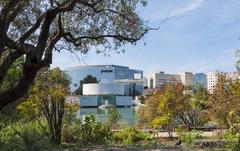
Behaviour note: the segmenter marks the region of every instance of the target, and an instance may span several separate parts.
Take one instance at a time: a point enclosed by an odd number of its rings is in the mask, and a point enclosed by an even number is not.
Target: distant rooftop
[[[125,68],[132,70],[141,71],[143,70],[138,70],[130,68],[126,66],[116,65],[110,64],[106,64],[104,65],[86,65],[72,66],[65,68],[65,71],[69,69],[85,68],[94,67],[110,67],[108,68],[112,67],[116,67]]]
[[[117,67],[130,68],[126,66],[115,65],[111,64],[107,64],[105,65],[83,65],[75,66],[67,67],[66,69],[76,68],[87,67],[104,67],[108,66],[111,67]]]

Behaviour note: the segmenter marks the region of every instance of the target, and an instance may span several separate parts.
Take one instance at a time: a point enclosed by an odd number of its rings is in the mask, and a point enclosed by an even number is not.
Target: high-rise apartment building
[[[214,91],[216,84],[217,86],[218,78],[218,74],[220,74],[220,72],[218,71],[212,71],[214,72],[209,72],[207,73],[208,85],[208,90],[211,95]],[[226,78],[233,80],[235,80],[240,79],[240,74],[238,73],[233,72],[231,73],[226,73]]]
[[[212,94],[218,81],[218,76],[219,72],[218,71],[214,71],[212,72],[208,72],[207,75],[207,79],[208,81],[207,84],[208,82],[207,89],[208,90],[210,94]]]

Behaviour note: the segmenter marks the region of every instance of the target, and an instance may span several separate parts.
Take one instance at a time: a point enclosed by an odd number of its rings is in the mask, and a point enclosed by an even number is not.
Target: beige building
[[[181,81],[184,86],[191,86],[193,83],[193,73],[189,72],[180,72],[179,74],[181,78]]]
[[[162,88],[165,84],[170,83],[182,83],[182,79],[180,75],[178,74],[167,74],[162,71],[158,72],[160,73],[152,73],[148,75],[147,80],[148,88],[151,89],[158,88]]]
[[[148,76],[147,79],[148,88],[152,89],[155,88],[162,88],[165,84],[170,83],[181,83],[186,86],[191,86],[193,83],[193,73],[189,72],[181,72],[178,74],[167,74],[162,71],[158,72],[160,73],[153,73]]]

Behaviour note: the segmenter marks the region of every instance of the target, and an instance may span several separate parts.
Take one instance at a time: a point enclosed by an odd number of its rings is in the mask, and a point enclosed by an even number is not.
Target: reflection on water
[[[120,122],[123,123],[130,125],[135,125],[137,120],[136,117],[136,112],[138,108],[136,107],[130,107],[126,108],[116,108],[116,109],[121,116],[121,118]],[[94,115],[98,121],[103,122],[105,122],[107,118],[108,111],[109,109],[90,108],[80,108],[80,113],[79,113],[81,117],[83,117],[87,115]]]

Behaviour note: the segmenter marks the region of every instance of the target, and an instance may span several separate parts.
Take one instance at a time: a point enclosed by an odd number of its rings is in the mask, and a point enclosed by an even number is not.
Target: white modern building
[[[127,79],[123,79],[121,80],[114,80],[114,83],[119,84],[123,86],[124,86],[124,95],[129,96],[134,96],[132,97],[138,96],[143,94],[144,86],[143,87],[144,80],[142,79],[131,79],[133,80]]]
[[[80,96],[80,107],[98,107],[102,105],[111,105],[123,107],[126,106],[131,106],[132,104],[132,97],[130,96],[126,96],[125,93],[125,86],[120,84],[114,83],[112,83],[104,79],[99,82],[100,83],[94,84],[84,84],[83,87],[83,94],[84,95]]]
[[[80,80],[82,80],[88,75],[90,75],[96,77],[98,81],[105,79],[112,83],[114,80],[131,79],[129,80],[136,79],[142,79],[143,77],[143,72],[142,70],[138,70],[130,69],[129,67],[116,65],[86,65],[84,66],[79,66],[69,67],[65,69],[66,73],[70,76],[72,81],[71,90],[73,92],[76,90],[79,85]]]
[[[208,85],[207,87],[210,94],[212,94],[214,91],[216,84],[217,86],[218,78],[218,74],[220,74],[220,72],[218,71],[214,71],[212,72],[208,72],[207,75]],[[239,73],[231,72],[233,73],[226,73],[227,78],[234,80],[239,79],[240,79],[240,77]]]
[[[218,81],[218,76],[219,72],[218,71],[214,71],[212,72],[208,72],[207,74],[207,78],[208,82],[206,83],[208,83],[207,88],[208,91],[211,95],[213,93],[216,85]]]

